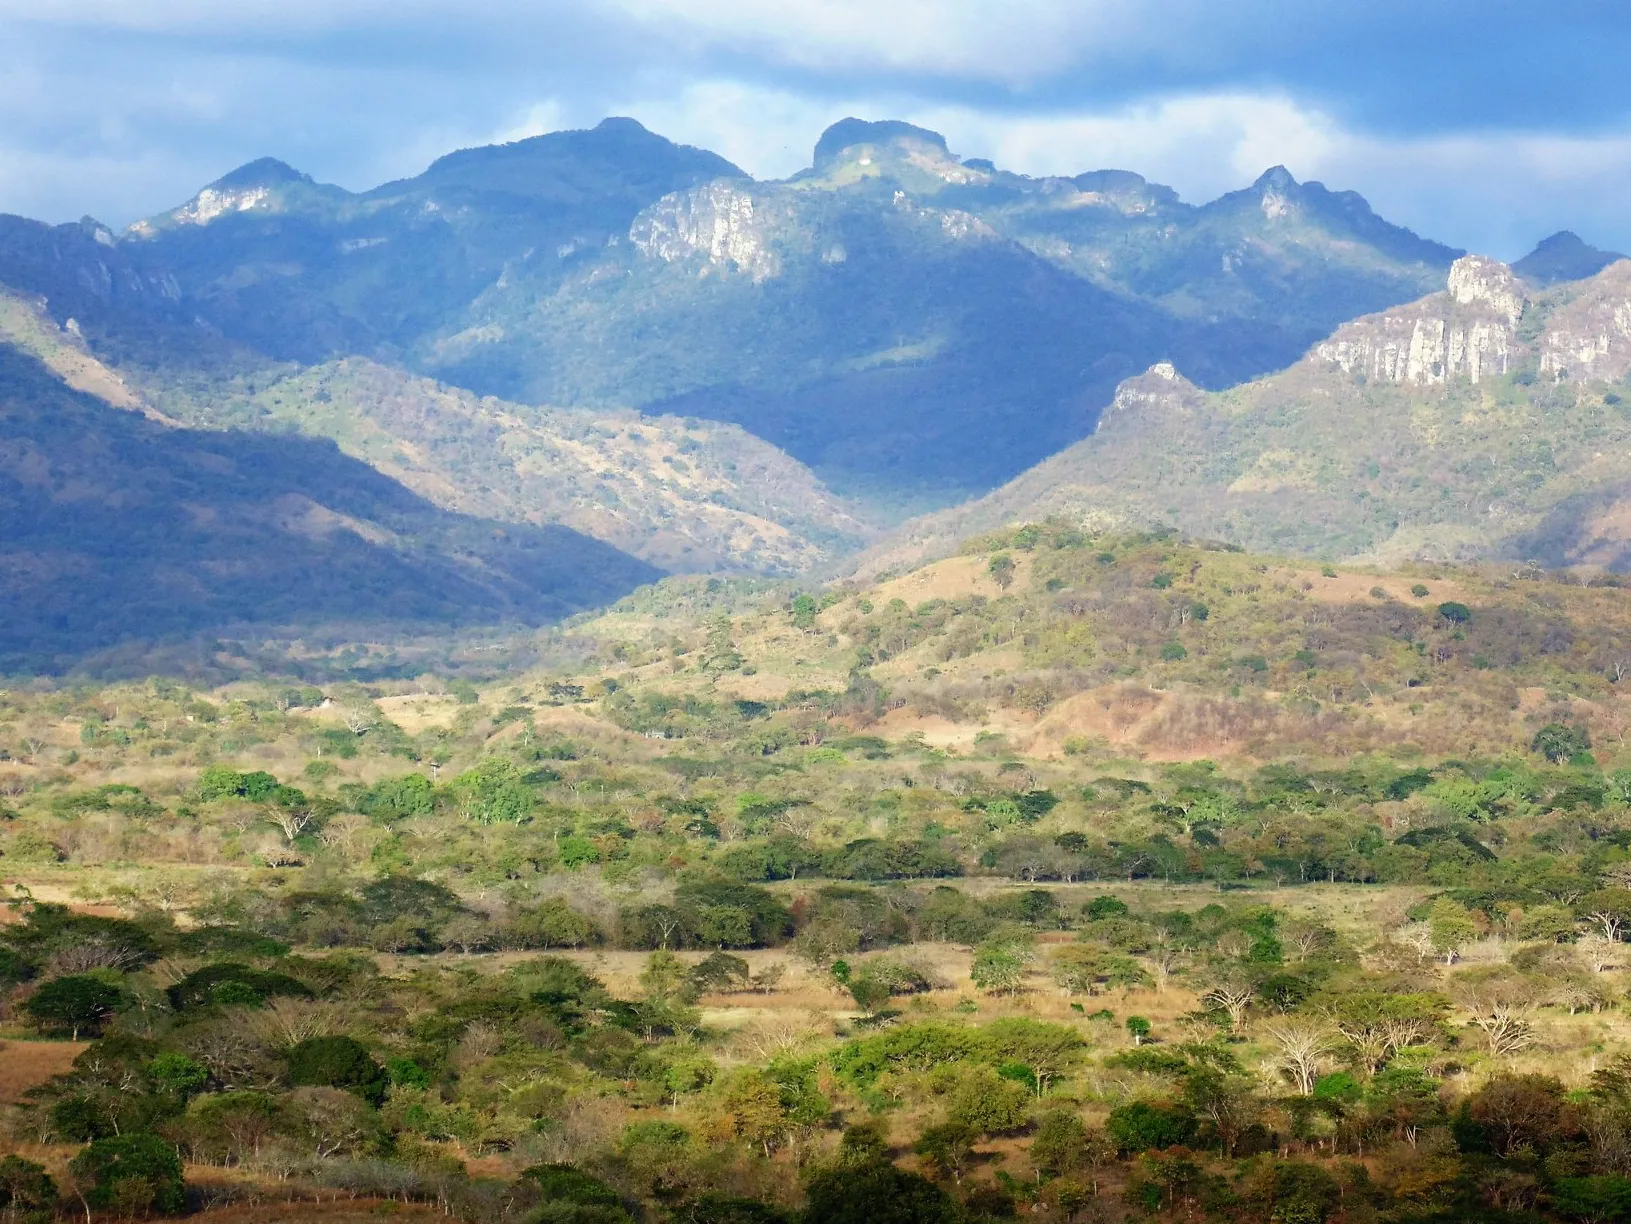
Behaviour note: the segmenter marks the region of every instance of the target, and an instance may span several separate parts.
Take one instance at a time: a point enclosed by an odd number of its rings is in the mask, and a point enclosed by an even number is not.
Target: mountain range
[[[0,282],[44,297],[117,352],[134,326],[142,348],[159,320],[209,328],[219,343],[193,366],[255,359],[307,365],[358,355],[512,402],[683,415],[734,423],[788,452],[836,489],[888,510],[945,504],[988,490],[1088,432],[1120,381],[1159,359],[1176,360],[1202,385],[1219,388],[1284,366],[1339,322],[1428,292],[1459,253],[1380,220],[1361,199],[1271,170],[1250,187],[1198,208],[1129,172],[1034,179],[954,157],[937,134],[903,124],[844,121],[822,136],[809,169],[784,182],[756,182],[716,155],[669,142],[624,119],[597,127],[448,155],[417,177],[356,194],[318,183],[276,160],[256,161],[216,181],[182,206],[114,235],[90,222],[0,243]],[[166,342],[177,353],[201,347],[192,337]]]
[[[12,594],[80,572],[117,585],[146,574],[145,626],[157,635],[242,626],[363,624],[366,603],[393,632],[436,622],[542,624],[667,572],[796,574],[891,566],[952,550],[960,537],[1015,521],[1060,515],[1109,526],[1159,522],[1259,549],[1358,559],[1491,555],[1621,564],[1621,356],[1631,318],[1620,257],[1560,232],[1507,270],[1380,219],[1360,197],[1270,169],[1249,187],[1197,206],[1127,170],[1034,179],[953,154],[938,134],[900,122],[841,121],[820,137],[808,168],[784,181],[759,182],[716,155],[612,118],[597,127],[449,154],[415,177],[352,193],[269,158],[248,163],[173,209],[116,232],[90,219],[62,226],[0,216],[0,333],[13,512],[30,513],[32,455],[92,487],[140,487],[143,515],[196,533],[138,532],[115,515],[104,552],[91,558],[64,519],[17,538]],[[239,574],[202,601],[173,579],[176,557],[231,539],[288,573],[314,573],[349,547],[361,602],[309,581],[276,598]],[[0,644],[14,663],[106,649],[130,623],[80,623],[47,597],[39,621]],[[86,434],[80,454],[38,434],[47,418]],[[321,507],[322,531],[284,512],[292,496]]]

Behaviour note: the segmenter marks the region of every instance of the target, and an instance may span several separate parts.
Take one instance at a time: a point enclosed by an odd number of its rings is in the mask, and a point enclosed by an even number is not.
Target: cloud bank
[[[1574,228],[1590,241],[1631,251],[1631,115],[1621,83],[1631,48],[1631,15],[1564,0],[1541,12],[1512,0],[1295,4],[1266,0],[1245,7],[1179,0],[562,0],[524,8],[506,0],[242,0],[231,6],[197,0],[0,0],[0,209],[60,221],[89,213],[116,225],[173,205],[233,166],[268,153],[354,190],[413,173],[448,149],[629,114],[670,137],[714,149],[760,177],[781,177],[804,166],[820,129],[841,116],[900,117],[944,132],[954,149],[1028,174],[1069,173],[1111,166],[1139,171],[1197,202],[1246,184],[1270,164],[1365,194],[1383,215],[1446,242],[1513,258],[1556,228]]]

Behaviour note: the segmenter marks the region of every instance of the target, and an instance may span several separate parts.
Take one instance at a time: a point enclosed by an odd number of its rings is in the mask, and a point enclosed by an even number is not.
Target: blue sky
[[[1615,1],[1519,3],[1508,0],[1145,0],[565,0],[528,4],[481,0],[0,0],[0,209],[60,221],[88,213],[116,225],[175,204],[231,167],[266,153],[354,190],[413,173],[446,150],[629,114],[670,137],[713,148],[763,178],[802,168],[822,127],[843,115],[904,118],[943,131],[954,150],[1037,175],[1114,166],[1142,172],[1197,202],[1248,183],[1270,164],[1365,194],[1383,215],[1451,244],[1514,258],[1550,231],[1572,227],[1593,243],[1631,252],[1631,88],[1631,8]]]

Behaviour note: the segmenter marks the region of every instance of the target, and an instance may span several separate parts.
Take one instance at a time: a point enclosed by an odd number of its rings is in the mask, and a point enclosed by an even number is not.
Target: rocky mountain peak
[[[1113,400],[1100,417],[1096,432],[1139,421],[1149,420],[1156,415],[1182,414],[1194,411],[1204,396],[1198,387],[1178,372],[1172,362],[1163,360],[1152,365],[1142,373],[1126,379],[1118,385]]]
[[[274,187],[292,183],[312,183],[312,178],[276,158],[264,157],[247,163],[228,173],[209,185],[206,189],[222,193]]]
[[[1277,165],[1264,172],[1254,184],[1251,190],[1260,197],[1260,207],[1265,218],[1273,220],[1283,217],[1295,211],[1297,194],[1299,187],[1297,181],[1284,166]]]
[[[825,169],[840,159],[845,151],[862,145],[897,146],[910,150],[926,151],[945,159],[951,158],[945,138],[938,133],[898,120],[868,121],[852,117],[833,123],[820,137],[815,147],[813,165],[818,170]]]
[[[1485,304],[1504,317],[1510,325],[1516,325],[1527,303],[1527,295],[1520,280],[1507,265],[1486,256],[1468,255],[1458,259],[1452,264],[1447,281],[1447,289],[1454,300],[1462,305]]]
[[[1284,165],[1276,165],[1264,171],[1252,185],[1252,189],[1260,194],[1275,192],[1287,193],[1295,191],[1300,184]]]
[[[289,187],[315,187],[312,178],[276,158],[264,157],[245,164],[223,176],[204,188],[189,202],[155,219],[138,221],[127,232],[136,237],[147,238],[172,225],[204,226],[226,215],[275,208],[278,193]]]

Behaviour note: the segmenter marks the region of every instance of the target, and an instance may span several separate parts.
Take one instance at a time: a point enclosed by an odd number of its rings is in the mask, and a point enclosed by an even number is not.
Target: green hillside
[[[690,418],[645,416],[629,411],[536,408],[485,398],[360,359],[350,359],[225,389],[218,398],[184,403],[159,394],[191,423],[266,429],[295,428],[325,438],[443,508],[505,521],[563,524],[673,572],[799,573],[830,562],[876,535],[876,529],[821,484],[803,465],[735,426]]]

